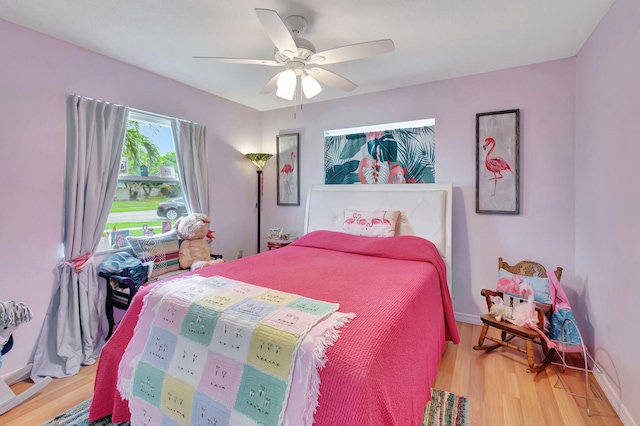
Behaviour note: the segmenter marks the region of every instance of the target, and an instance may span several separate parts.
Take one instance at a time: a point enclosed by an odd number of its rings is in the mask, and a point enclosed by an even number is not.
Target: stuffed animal
[[[223,262],[222,259],[211,260],[211,249],[208,244],[207,237],[213,238],[212,231],[209,230],[210,219],[206,214],[200,213],[192,213],[184,217],[180,218],[175,222],[175,227],[178,237],[183,240],[180,246],[179,253],[179,263],[181,268],[193,270]]]
[[[489,313],[490,315],[495,317],[497,321],[501,321],[502,319],[509,320],[513,319],[513,308],[507,305],[505,305],[502,298],[498,296],[494,296],[490,299],[492,299],[492,306]]]
[[[535,309],[534,300],[534,291],[529,285],[523,284],[520,288],[523,295],[527,295],[527,301],[524,303],[520,303],[513,308],[512,318],[507,320],[518,326],[527,327],[534,330],[540,334],[541,338],[545,340],[549,348],[555,348],[556,344],[549,340],[545,333],[538,327],[538,317]]]
[[[521,286],[522,295],[527,295],[527,301],[524,303],[518,303],[513,309],[513,317],[511,322],[519,326],[533,328],[537,328],[538,320],[534,304],[534,294],[531,288],[526,284]]]

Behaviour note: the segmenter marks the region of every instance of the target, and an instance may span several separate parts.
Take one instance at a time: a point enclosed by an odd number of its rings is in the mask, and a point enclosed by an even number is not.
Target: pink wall
[[[14,184],[0,186],[3,207],[11,200],[19,208],[5,209],[1,227],[3,247],[0,252],[0,300],[23,300],[31,306],[37,318],[16,331],[17,347],[4,358],[4,372],[20,367],[31,354],[49,301],[60,239],[64,153],[64,92],[74,93],[207,124],[210,149],[212,200],[212,212],[217,245],[226,258],[233,258],[239,249],[253,254],[255,239],[255,171],[242,154],[251,150],[274,152],[276,133],[300,132],[301,207],[276,206],[275,160],[266,165],[263,230],[276,225],[301,235],[306,191],[311,184],[323,182],[323,130],[426,118],[436,118],[436,181],[454,183],[453,278],[455,309],[460,320],[475,322],[483,309],[479,291],[495,284],[497,258],[537,260],[551,267],[564,266],[563,283],[574,305],[583,334],[609,375],[602,380],[626,424],[636,424],[640,411],[632,402],[640,400],[640,375],[633,357],[639,344],[630,334],[639,314],[631,303],[639,296],[633,273],[639,254],[637,217],[640,209],[632,191],[638,187],[640,148],[630,126],[640,108],[640,81],[637,77],[640,7],[635,0],[617,0],[578,57],[305,106],[294,121],[292,108],[260,113],[147,72],[55,40],[0,20],[0,57],[5,58],[0,73],[0,178]],[[475,113],[514,108],[521,109],[521,215],[515,216],[475,214]]]
[[[303,200],[310,185],[324,182],[323,154],[324,146],[323,134],[325,130],[428,118],[436,118],[436,182],[453,182],[453,293],[455,310],[459,319],[478,323],[478,315],[485,309],[479,290],[495,285],[498,257],[503,256],[507,260],[532,259],[553,267],[560,265],[565,268],[564,280],[570,288],[574,283],[574,133],[575,65],[574,58],[540,64],[348,98],[337,101],[306,105],[294,120],[291,108],[263,113],[263,150],[275,153],[275,135],[279,133],[300,132],[300,150],[301,190]],[[475,213],[475,113],[521,108],[521,214],[517,216],[507,215],[479,215]],[[300,235],[303,229],[304,207],[276,206],[275,161],[270,161],[265,168],[265,211],[263,227],[284,226]]]
[[[625,424],[640,424],[640,371],[637,361],[640,344],[638,337],[640,287],[637,277],[637,265],[640,258],[640,203],[638,199],[640,184],[640,145],[637,126],[640,107],[640,3],[636,0],[617,0],[578,54],[576,62],[576,270],[580,303],[586,306],[581,319],[591,325],[586,332],[590,346],[594,348],[597,360],[606,371],[607,391]]]
[[[211,200],[226,200],[211,203],[212,227],[217,231],[214,247],[229,260],[241,249],[248,253],[254,250],[254,234],[246,231],[255,227],[254,190],[255,169],[243,154],[258,149],[260,141],[260,112],[253,110],[142,70],[59,41],[5,21],[0,20],[0,161],[0,198],[2,206],[0,264],[0,301],[15,300],[27,303],[34,313],[34,319],[17,330],[15,348],[3,357],[3,374],[23,366],[30,358],[46,312],[54,283],[54,274],[61,237],[65,139],[65,93],[74,93],[161,114],[198,122],[207,125],[207,138],[209,143]]]

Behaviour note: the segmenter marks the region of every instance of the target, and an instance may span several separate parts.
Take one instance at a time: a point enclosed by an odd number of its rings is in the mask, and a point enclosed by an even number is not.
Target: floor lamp
[[[251,160],[256,167],[258,176],[258,190],[257,213],[257,253],[260,253],[261,249],[260,239],[261,233],[261,203],[262,181],[262,174],[263,168],[265,164],[272,156],[272,154],[264,153],[249,153],[245,156]]]

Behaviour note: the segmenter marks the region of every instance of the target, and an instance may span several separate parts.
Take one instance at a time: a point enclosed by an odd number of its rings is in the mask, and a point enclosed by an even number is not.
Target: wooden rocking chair
[[[552,361],[555,354],[555,349],[548,347],[547,343],[538,332],[530,328],[518,326],[506,320],[499,321],[488,313],[481,316],[481,320],[483,324],[477,345],[472,348],[478,350],[491,351],[501,346],[516,350],[526,354],[529,367],[526,372],[539,372],[544,370]],[[524,260],[512,266],[498,258],[498,270],[503,269],[515,275],[546,278],[547,274],[546,270],[540,263]],[[550,304],[545,304],[536,302],[535,307],[538,318],[538,329],[544,330],[545,318],[550,322],[554,307]],[[485,298],[488,310],[492,309],[492,296],[498,296],[504,298],[504,293],[483,288],[481,295]],[[545,359],[539,364],[535,364],[533,343],[540,345]],[[501,337],[498,338],[487,334],[490,326],[501,331]],[[523,339],[525,343],[525,349],[510,342],[517,337]],[[559,282],[563,268],[557,267],[554,272]],[[518,304],[518,299],[507,295],[509,305],[513,307],[514,298]],[[487,346],[483,346],[485,339],[492,340],[494,344]]]

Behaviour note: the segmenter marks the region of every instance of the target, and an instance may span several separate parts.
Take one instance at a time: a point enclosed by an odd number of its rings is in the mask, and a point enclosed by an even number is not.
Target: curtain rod
[[[180,119],[173,117],[163,115],[134,108],[128,107],[129,111],[140,114],[143,114],[147,116],[153,116],[153,117],[162,119],[167,120],[171,120],[176,119],[180,120]],[[186,121],[188,120],[184,120],[182,121]]]
[[[78,94],[70,94],[82,97],[89,100],[96,100],[102,102],[106,102],[115,104],[115,105],[127,108],[131,112],[132,112],[165,120],[172,120],[174,119],[187,122],[198,124],[189,120],[168,116],[139,109],[111,102],[98,99],[92,98]]]

